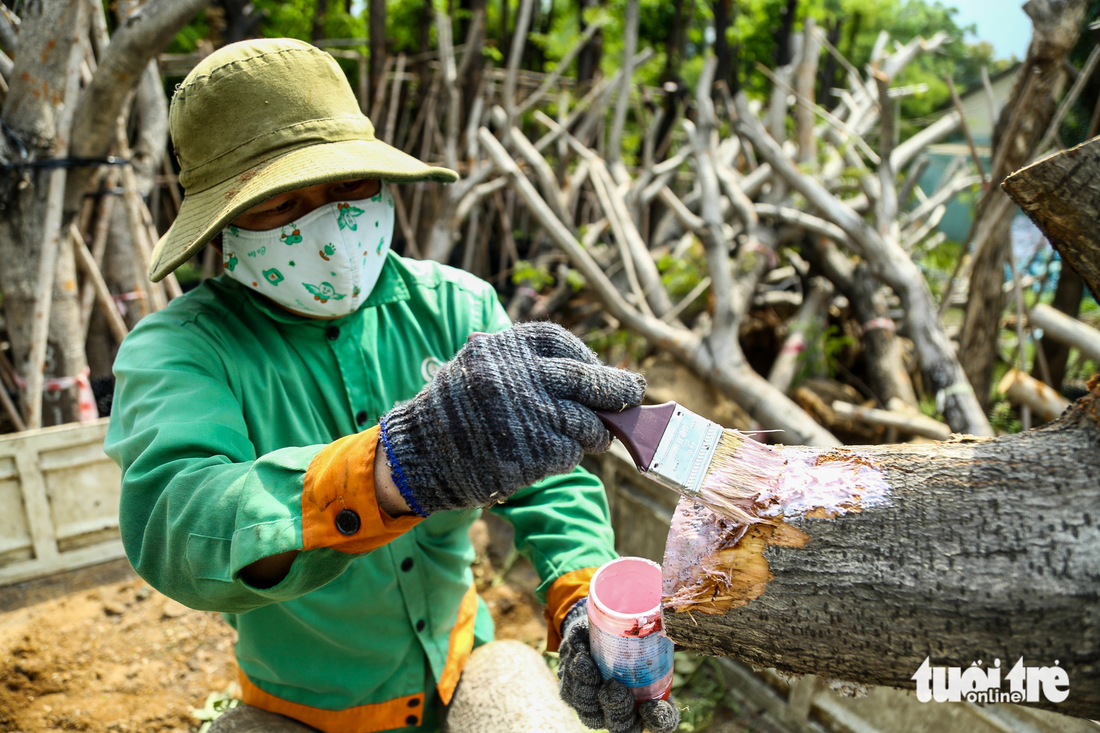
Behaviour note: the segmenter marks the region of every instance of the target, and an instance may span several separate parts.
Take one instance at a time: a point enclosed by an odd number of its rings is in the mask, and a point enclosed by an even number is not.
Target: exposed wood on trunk
[[[1028,702],[1069,715],[1100,717],[1100,523],[1094,510],[1099,501],[1100,391],[1095,391],[1055,423],[1040,429],[995,439],[959,438],[941,443],[858,447],[824,451],[792,447],[779,449],[786,460],[777,494],[779,516],[745,530],[685,500],[680,503],[665,553],[665,629],[678,644],[707,654],[736,656],[752,665],[870,684],[914,688],[913,676],[927,657],[934,666],[989,667],[999,658],[1005,675],[1021,655],[1028,667],[1060,665],[1068,674],[1068,699],[1060,703]],[[784,494],[784,476],[795,490],[813,477],[822,482],[804,493]]]

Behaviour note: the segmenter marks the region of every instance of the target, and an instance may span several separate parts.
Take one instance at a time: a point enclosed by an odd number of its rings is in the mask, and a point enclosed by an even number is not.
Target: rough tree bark
[[[1005,195],[997,188],[1007,174],[1023,166],[1037,153],[1034,149],[1052,119],[1067,76],[1065,61],[1076,41],[1084,20],[1085,0],[1030,0],[1024,8],[1033,21],[1034,31],[1027,57],[1016,80],[1012,94],[998,120],[994,135],[994,169],[990,178],[992,186],[981,206],[987,213],[995,210],[994,203]],[[984,409],[990,408],[992,375],[998,356],[997,348],[1000,319],[1007,297],[1002,288],[1006,263],[1011,242],[1010,227],[1016,210],[1009,206],[995,221],[983,222],[982,233],[975,242],[965,321],[960,337],[960,355],[964,370]]]
[[[1095,223],[1100,212],[1100,138],[1095,138],[1076,147],[1048,157],[1010,175],[1003,184],[1004,190],[1040,228],[1066,262],[1083,279],[1095,299],[1100,293],[1100,249],[1096,244]]]
[[[813,476],[823,481],[784,508],[787,516],[745,529],[685,500],[677,508],[665,553],[665,629],[678,644],[709,654],[735,656],[753,665],[868,684],[914,688],[912,677],[928,656],[933,665],[966,667],[983,659],[983,668],[1000,658],[1006,673],[1022,655],[1027,666],[1059,665],[1068,672],[1070,695],[1065,702],[1040,706],[1082,717],[1100,717],[1100,485],[1094,479],[1100,468],[1100,391],[1096,391],[1058,422],[1029,432],[995,439],[964,438],[943,443],[842,448],[828,451],[787,447],[781,449],[788,473],[800,483]],[[885,502],[876,506],[868,499],[878,489]]]
[[[53,260],[52,303],[48,309],[48,333],[45,345],[45,378],[77,377],[86,368],[77,297],[75,265],[71,246],[60,246],[59,236],[69,230],[61,216],[52,217],[57,230],[47,231],[46,223],[52,187],[55,199],[65,186],[64,168],[20,166],[66,157],[70,153],[69,138],[72,111],[64,109],[63,102],[75,99],[76,89],[66,88],[71,55],[87,20],[85,0],[62,2],[30,2],[24,8],[12,79],[0,118],[9,131],[0,142],[0,163],[14,166],[5,170],[0,197],[4,215],[0,220],[0,285],[14,364],[28,385],[23,396],[29,427],[57,424],[79,419],[76,385],[49,393],[49,405],[39,413],[43,398],[42,382],[31,376],[43,363],[31,353],[36,323],[36,305],[40,297],[39,269],[44,260]],[[60,214],[60,200],[55,200],[54,208]]]
[[[88,31],[85,3],[93,12],[102,12],[99,5],[83,0],[59,2],[29,2],[25,6],[13,81],[0,116],[13,134],[0,141],[0,162],[15,165],[7,171],[0,199],[7,213],[0,221],[0,283],[15,363],[23,371],[29,348],[39,265],[42,261],[47,190],[52,168],[28,167],[32,163],[53,157],[102,158],[109,152],[122,104],[152,57],[207,0],[154,0],[133,16],[116,32],[115,41],[102,52],[94,76],[82,92],[70,106],[72,145],[65,149],[54,148],[51,141],[58,137],[59,104],[66,91],[64,67],[74,46]],[[56,249],[56,265],[46,358],[46,377],[80,377],[85,369],[84,336],[76,290],[75,267],[70,245]],[[94,168],[85,166],[68,169],[59,231],[67,233]],[[76,386],[50,393],[52,406],[45,414],[46,423],[70,421],[77,418]],[[85,20],[75,20],[80,9]]]
[[[1093,379],[1090,393],[1055,422],[1030,432],[993,439],[962,438],[938,444],[859,447],[825,451],[783,447],[781,474],[814,489],[752,508],[779,516],[747,528],[723,522],[688,501],[678,506],[666,552],[665,627],[679,644],[711,654],[737,656],[756,665],[871,684],[914,688],[913,675],[927,657],[934,666],[991,666],[990,660],[1003,660],[1002,679],[1021,656],[1028,667],[1059,666],[1068,673],[1068,700],[1055,704],[1042,699],[1023,702],[1080,717],[1100,718],[1100,483],[1100,381]],[[1100,245],[1094,233],[1100,210],[1100,140],[1095,140],[1020,170],[1005,180],[1004,189],[1031,216],[1094,294],[1100,291]]]

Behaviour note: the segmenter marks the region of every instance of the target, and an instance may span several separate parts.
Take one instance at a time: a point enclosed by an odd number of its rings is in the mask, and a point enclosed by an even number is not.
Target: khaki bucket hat
[[[178,87],[172,99],[169,117],[170,132],[181,171],[179,180],[185,194],[177,218],[153,250],[149,276],[154,282],[162,279],[188,259],[241,213],[276,194],[308,186],[347,179],[376,178],[398,182],[434,181],[449,183],[459,178],[453,170],[429,165],[375,138],[373,125],[362,112],[340,67],[330,55],[310,44],[292,39],[263,39],[226,45],[200,62]]]

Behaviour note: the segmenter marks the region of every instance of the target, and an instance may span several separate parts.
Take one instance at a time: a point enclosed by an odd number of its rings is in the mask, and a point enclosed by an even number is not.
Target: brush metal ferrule
[[[723,430],[721,426],[678,405],[662,436],[646,474],[654,480],[686,496],[698,498],[702,483],[718,446]]]

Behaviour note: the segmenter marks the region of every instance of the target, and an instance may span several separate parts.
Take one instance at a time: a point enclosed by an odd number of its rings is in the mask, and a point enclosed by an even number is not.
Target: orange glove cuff
[[[561,642],[561,627],[566,615],[579,600],[588,596],[590,582],[598,567],[589,567],[567,573],[556,579],[548,590],[545,616],[548,624],[547,651],[557,651]]]
[[[311,462],[305,474],[301,503],[303,550],[327,547],[347,553],[365,553],[384,545],[411,529],[423,519],[413,516],[390,517],[378,506],[374,483],[374,463],[380,428],[376,426],[363,432],[336,440],[320,451]]]

